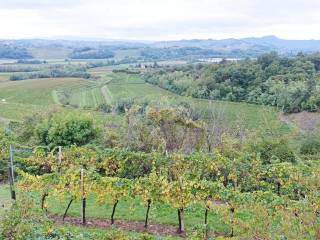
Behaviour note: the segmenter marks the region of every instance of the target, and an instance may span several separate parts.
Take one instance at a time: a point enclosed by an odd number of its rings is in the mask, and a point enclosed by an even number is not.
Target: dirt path
[[[110,91],[109,90],[107,85],[105,85],[101,88],[101,92],[106,102],[107,103],[111,105],[112,103],[112,96]]]
[[[12,120],[10,119],[8,119],[0,116],[0,122],[7,123],[8,123]]]
[[[181,237],[185,237],[185,236],[177,233],[177,228],[173,226],[164,224],[149,224],[147,231],[144,227],[144,222],[132,221],[116,220],[115,227],[125,231],[129,231],[141,233],[146,233],[158,236],[168,236]],[[85,227],[92,228],[99,228],[108,229],[112,227],[110,221],[106,219],[87,219],[87,223]],[[63,223],[61,216],[50,216],[50,218],[54,223],[59,224],[65,224],[65,223],[79,226],[83,226],[81,223],[81,218],[77,217],[67,217]]]

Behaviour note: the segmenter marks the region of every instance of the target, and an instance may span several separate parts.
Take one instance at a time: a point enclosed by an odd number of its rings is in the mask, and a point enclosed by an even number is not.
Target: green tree
[[[97,130],[94,125],[94,121],[91,115],[71,112],[67,113],[62,112],[54,114],[40,123],[36,128],[36,133],[40,143],[51,147],[60,146],[67,146],[76,145],[80,146],[88,143],[97,137]]]

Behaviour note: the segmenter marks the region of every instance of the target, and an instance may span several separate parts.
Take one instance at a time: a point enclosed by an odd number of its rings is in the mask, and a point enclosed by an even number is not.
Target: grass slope
[[[0,219],[1,221],[1,216],[3,216],[5,212],[10,206],[11,202],[10,195],[9,186],[7,185],[0,185]]]
[[[123,220],[140,221],[142,225],[145,218],[146,207],[141,202],[138,198],[130,201],[120,201],[117,207],[116,214],[116,219]],[[150,214],[150,224],[154,223],[167,224],[177,226],[178,221],[177,210],[165,205],[156,204],[151,207]],[[109,219],[112,211],[112,204],[105,204],[101,205],[97,204],[95,197],[92,195],[87,198],[87,207],[86,209],[87,217],[92,218],[104,218]],[[185,219],[186,229],[193,230],[198,226],[202,225],[204,221],[204,209],[197,205],[193,205],[185,210]],[[211,211],[208,217],[210,226],[218,233],[227,234],[230,230],[229,226],[223,222],[222,218],[216,211]],[[66,207],[68,204],[68,200],[57,201],[55,198],[49,196],[48,200],[49,211],[54,214],[62,216]],[[75,201],[70,207],[68,215],[75,217],[81,217],[81,201]]]
[[[85,80],[73,78],[60,78],[58,79],[38,79],[19,81],[9,81],[0,83],[0,100],[5,99],[5,102],[0,101],[0,117],[8,119],[17,120],[21,119],[23,116],[30,115],[36,112],[42,111],[46,111],[53,107],[56,107],[57,105],[52,92],[59,87],[69,85],[69,86],[76,85],[83,82]]]
[[[91,74],[100,78],[93,80],[88,80],[73,78],[43,79],[38,79],[19,81],[8,81],[8,74],[0,74],[0,122],[3,123],[12,120],[18,120],[22,118],[26,115],[30,115],[36,112],[49,110],[53,107],[62,106],[64,96],[67,95],[69,104],[80,109],[96,110],[99,105],[104,104],[115,105],[120,99],[133,99],[138,102],[142,103],[147,102],[151,105],[167,104],[187,103],[199,109],[218,108],[223,110],[226,121],[232,124],[243,123],[250,128],[256,128],[264,126],[266,124],[279,123],[279,114],[274,108],[266,107],[243,103],[236,103],[204,100],[187,97],[179,96],[153,85],[146,83],[137,74],[113,73],[108,67],[90,69]],[[5,102],[1,101],[5,98]]]

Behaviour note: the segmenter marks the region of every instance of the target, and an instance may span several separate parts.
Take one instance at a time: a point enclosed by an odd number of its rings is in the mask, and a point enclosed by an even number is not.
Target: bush
[[[294,152],[290,146],[289,145],[288,140],[284,139],[269,138],[267,137],[261,139],[255,144],[251,146],[253,152],[255,152],[259,154],[264,164],[269,164],[275,161],[278,162],[296,162],[296,156]]]
[[[85,240],[104,239],[103,236],[94,234],[94,233],[83,232],[79,230],[70,229],[56,226],[49,220],[35,203],[33,199],[29,195],[25,194],[24,195],[20,195],[20,197],[17,201],[8,212],[4,215],[2,220],[0,223],[0,239],[17,240],[61,240],[59,239],[68,240]]]
[[[110,113],[112,110],[112,106],[109,105],[105,103],[103,103],[99,105],[98,106],[96,110],[99,111],[106,113]]]
[[[304,137],[301,144],[300,153],[306,155],[315,155],[319,153],[320,153],[320,136],[317,134],[311,134],[304,136]]]
[[[87,144],[97,136],[97,131],[95,128],[93,119],[91,115],[69,112],[71,113],[57,113],[51,116],[38,125],[36,129],[36,133],[40,143],[51,147],[60,146],[66,146],[77,145],[79,146]]]
[[[40,212],[35,209],[34,202],[29,197],[23,196],[24,201],[18,200],[12,207],[4,216],[0,224],[0,239],[12,239],[17,240],[32,239],[36,239],[36,235],[40,232],[40,226],[47,227],[50,225],[49,221]]]
[[[105,59],[114,57],[114,53],[111,51],[107,49],[102,49],[104,48],[95,49],[86,47],[84,48],[74,49],[74,50],[69,56],[70,58],[75,59]]]
[[[122,114],[124,113],[128,110],[133,106],[134,102],[132,99],[120,99],[116,104],[115,109],[117,113]]]

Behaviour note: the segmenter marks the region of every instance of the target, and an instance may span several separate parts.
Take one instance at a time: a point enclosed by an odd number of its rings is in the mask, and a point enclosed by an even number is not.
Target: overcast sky
[[[294,39],[320,39],[320,0],[0,0],[0,38],[44,38],[69,37],[120,39],[145,40],[162,40],[206,38],[220,39],[225,38],[237,38],[253,36],[276,35],[281,38]]]

